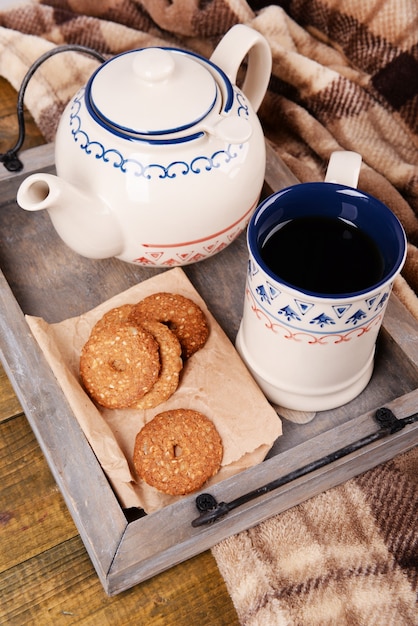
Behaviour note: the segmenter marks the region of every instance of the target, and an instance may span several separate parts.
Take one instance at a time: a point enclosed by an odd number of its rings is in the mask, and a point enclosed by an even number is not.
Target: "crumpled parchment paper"
[[[132,460],[136,433],[159,412],[174,408],[187,408],[200,411],[213,421],[222,438],[224,451],[221,470],[202,487],[205,488],[262,461],[282,430],[280,420],[249,373],[230,341],[208,310],[203,300],[190,282],[181,268],[174,268],[130,288],[80,316],[50,325],[40,317],[25,316],[33,333],[68,400],[73,412],[123,507],[139,507],[150,513],[169,504],[179,498],[161,493],[136,476]],[[133,409],[111,410],[96,405],[85,392],[79,377],[79,355],[93,325],[107,310],[125,303],[135,303],[148,295],[160,291],[180,293],[196,302],[206,314],[210,328],[209,338],[205,346],[185,362],[178,389],[169,400],[152,409],[142,410]]]

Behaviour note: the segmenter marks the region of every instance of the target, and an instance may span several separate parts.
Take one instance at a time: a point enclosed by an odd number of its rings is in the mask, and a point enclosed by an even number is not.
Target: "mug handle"
[[[362,160],[361,154],[351,151],[336,151],[331,154],[329,161],[325,178],[325,182],[337,183],[351,187],[357,188],[358,181]]]
[[[232,84],[236,84],[237,73],[244,59],[248,54],[248,67],[242,87],[243,92],[250,102],[254,110],[257,111],[266,93],[271,74],[272,64],[272,55],[270,47],[266,39],[257,31],[243,24],[235,24],[225,35],[213,52],[210,61],[222,69],[230,80]]]

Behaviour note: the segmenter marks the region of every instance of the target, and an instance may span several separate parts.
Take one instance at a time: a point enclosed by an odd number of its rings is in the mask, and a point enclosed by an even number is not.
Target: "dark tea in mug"
[[[265,263],[278,278],[301,290],[324,295],[347,294],[364,290],[379,282],[384,274],[384,261],[377,245],[367,233],[347,220],[336,217],[309,215],[294,218],[279,224],[269,233],[262,245],[260,252],[261,257]]]

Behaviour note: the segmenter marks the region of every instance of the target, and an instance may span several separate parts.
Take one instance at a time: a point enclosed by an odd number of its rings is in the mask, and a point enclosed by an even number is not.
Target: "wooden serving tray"
[[[147,516],[138,511],[122,509],[24,318],[24,314],[39,316],[52,323],[81,314],[129,287],[162,271],[129,265],[114,259],[95,261],[82,258],[67,248],[57,236],[45,212],[29,213],[20,209],[15,202],[17,188],[24,177],[35,171],[53,169],[53,146],[47,145],[29,150],[21,156],[26,166],[21,174],[0,173],[0,357],[74,520],[106,593],[114,595],[209,548],[224,538],[254,525],[411,448],[418,443],[418,422],[327,465],[280,488],[243,505],[211,525],[195,528],[190,524],[198,515],[194,494]],[[399,419],[414,413],[418,406],[418,323],[392,295],[379,338],[375,370],[370,384],[358,398],[341,408],[320,413],[308,424],[300,425],[284,420],[282,434],[263,463],[211,487],[210,492],[218,501],[229,501],[376,431],[378,427],[373,416],[377,407],[388,406]],[[243,235],[225,250],[211,259],[183,269],[231,340],[235,339],[242,311],[247,260],[245,236]],[[293,184],[294,178],[269,149],[266,180],[273,189]]]

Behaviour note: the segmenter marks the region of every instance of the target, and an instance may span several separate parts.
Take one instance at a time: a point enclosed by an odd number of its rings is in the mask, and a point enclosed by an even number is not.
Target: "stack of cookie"
[[[83,385],[89,395],[97,404],[110,409],[149,409],[160,405],[173,395],[179,385],[181,371],[186,360],[203,347],[209,335],[209,327],[204,313],[196,303],[180,294],[160,292],[151,295],[134,304],[125,304],[109,310],[94,326],[80,354],[80,374]],[[141,429],[136,438],[134,454],[134,466],[139,476],[162,492],[174,495],[180,495],[194,491],[219,470],[223,453],[222,441],[213,423],[207,417],[196,411],[181,408],[158,414]]]

